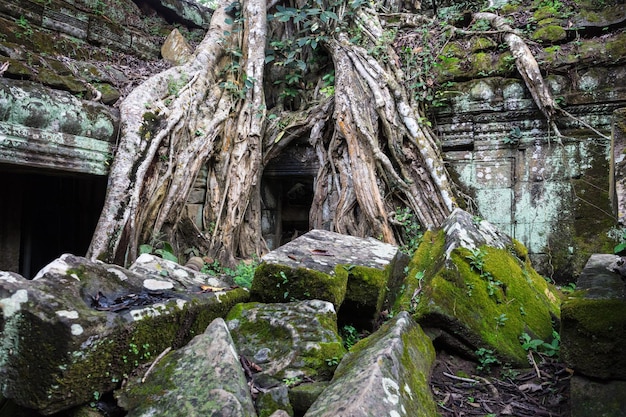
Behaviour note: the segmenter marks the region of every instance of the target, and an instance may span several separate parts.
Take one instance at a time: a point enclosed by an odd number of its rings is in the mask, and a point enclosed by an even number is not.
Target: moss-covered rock
[[[166,348],[183,346],[194,336],[203,332],[208,324],[216,318],[225,316],[232,306],[248,299],[248,291],[241,289],[204,294],[200,288],[200,277],[192,278],[194,272],[181,267],[171,268],[169,262],[161,259],[160,269],[154,273],[157,278],[140,274],[112,265],[108,265],[69,255],[64,255],[44,268],[31,282],[15,274],[0,273],[0,298],[4,315],[0,318],[0,377],[2,394],[19,404],[49,414],[93,400],[95,395],[112,390],[139,365],[151,361]]]
[[[563,358],[570,367],[583,374],[593,378],[611,379],[609,378],[626,379],[626,289],[621,274],[610,269],[619,268],[616,262],[624,262],[614,255],[593,254],[590,258],[577,283],[577,290],[564,301],[561,310],[561,350]]]
[[[341,306],[341,313],[363,321],[372,321],[380,312],[385,297],[388,281],[398,279],[399,268],[406,260],[397,247],[372,239],[364,239],[321,230],[313,230],[262,257],[262,264],[256,269],[251,291],[251,300],[271,303],[310,299],[317,299],[332,302],[336,310]]]
[[[589,379],[576,375],[572,377],[570,384],[570,397],[571,417],[586,417],[591,416],[614,417],[622,417],[626,415],[626,381],[612,381],[608,382]]]
[[[331,303],[319,300],[307,300],[298,302],[269,304],[257,303],[238,304],[227,315],[227,323],[239,352],[260,366],[264,373],[279,379],[288,378],[311,378],[317,380],[326,380],[330,379],[337,365],[345,353],[342,341],[337,332],[336,313]]]
[[[567,36],[565,29],[559,25],[547,25],[538,28],[532,35],[532,39],[538,41],[546,43],[555,43],[565,39]]]
[[[553,324],[551,320],[559,318],[559,301],[557,294],[531,266],[523,245],[498,231],[486,221],[475,218],[457,208],[445,222],[441,230],[426,232],[422,243],[413,257],[402,294],[397,299],[394,310],[408,310],[419,323],[426,328],[437,328],[446,335],[441,339],[451,338],[471,352],[481,348],[493,350],[503,361],[522,365],[526,363],[526,352],[520,344],[519,338],[524,332],[547,341],[552,339]]]
[[[401,415],[431,417],[437,415],[435,403],[430,392],[429,381],[431,369],[435,358],[435,352],[431,341],[406,312],[402,312],[385,324],[376,332],[353,347],[350,353],[342,360],[330,384],[307,411],[304,417],[349,415],[353,417],[366,416]]]
[[[204,333],[197,336],[184,347],[167,355],[161,359],[151,373],[143,376],[131,377],[125,387],[115,394],[120,405],[129,411],[127,416],[132,417],[147,416],[180,417],[193,415],[204,416],[222,415],[248,417],[257,417],[248,385],[231,337],[223,320],[219,317],[209,325]]]

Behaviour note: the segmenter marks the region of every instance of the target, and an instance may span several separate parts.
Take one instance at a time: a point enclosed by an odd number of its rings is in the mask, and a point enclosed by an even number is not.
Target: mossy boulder
[[[403,415],[428,417],[437,415],[436,406],[431,394],[429,384],[430,374],[435,357],[435,351],[431,341],[406,312],[402,312],[385,324],[372,335],[356,344],[351,351],[341,362],[330,384],[307,411],[304,417],[333,416],[398,416]]]
[[[570,385],[571,411],[571,417],[586,417],[591,416],[614,417],[622,417],[626,415],[626,381],[601,381],[590,379],[575,375],[571,379]]]
[[[242,355],[261,367],[262,372],[279,380],[287,378],[323,380],[330,380],[337,364],[346,352],[341,339],[337,332],[336,313],[332,303],[320,300],[306,300],[292,303],[245,303],[236,305],[227,316],[227,323],[238,350]]]
[[[341,314],[371,322],[380,312],[386,293],[388,282],[400,279],[401,270],[408,260],[395,246],[383,243],[374,239],[364,239],[321,230],[313,230],[264,256],[261,265],[256,269],[251,291],[251,300],[268,303],[285,302],[308,299],[317,299],[331,302],[337,311],[341,305]]]
[[[223,319],[218,318],[209,325],[204,333],[195,337],[184,347],[165,356],[149,374],[131,377],[125,387],[116,393],[119,405],[128,410],[128,417],[145,417],[157,415],[167,417],[206,416],[224,415],[242,417],[257,417],[248,385],[231,337]]]
[[[538,41],[546,43],[553,43],[564,40],[567,36],[565,29],[562,26],[553,24],[540,27],[532,34],[532,39]]]
[[[427,232],[424,237],[409,266],[409,271],[401,293],[394,304],[394,311],[408,310],[420,324],[452,349],[460,349],[470,354],[480,348],[492,350],[504,362],[520,365],[527,364],[526,353],[518,339],[524,332],[536,339],[551,341],[553,333],[553,320],[559,320],[559,300],[556,291],[531,267],[525,246],[498,231],[491,223],[473,217],[468,213],[457,208],[444,223],[441,229]]]
[[[47,266],[31,281],[12,273],[0,272],[0,304],[3,313],[0,317],[0,380],[2,394],[20,405],[49,414],[93,400],[95,396],[112,390],[139,365],[151,361],[166,348],[183,346],[194,336],[203,332],[216,317],[223,317],[235,304],[248,300],[248,291],[238,288],[227,292],[228,284],[222,284],[223,291],[204,293],[200,286],[208,282],[202,276],[173,263],[157,258],[159,269],[148,275],[70,255],[64,255]],[[150,255],[143,255],[139,259],[154,258]]]
[[[616,255],[594,254],[590,258],[577,282],[577,291],[570,295],[563,303],[561,311],[561,354],[567,365],[580,373],[593,378],[626,380],[626,287],[622,273],[626,272],[623,266],[624,260]]]

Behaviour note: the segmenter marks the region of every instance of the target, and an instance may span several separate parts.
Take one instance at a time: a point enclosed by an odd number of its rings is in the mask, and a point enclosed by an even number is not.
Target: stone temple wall
[[[611,140],[600,137],[571,118],[561,116],[557,121],[560,131],[565,137],[561,139],[551,131],[521,80],[500,77],[478,79],[457,84],[449,106],[437,113],[437,130],[441,139],[447,163],[482,216],[527,246],[537,268],[548,276],[565,279],[571,274],[579,272],[590,253],[611,251],[613,243],[605,235],[616,223],[610,192]],[[546,77],[551,89],[569,113],[609,136],[611,132],[615,111],[626,104],[626,85],[615,81],[626,79],[626,66],[609,67],[589,68],[574,72],[575,78],[561,75]]]

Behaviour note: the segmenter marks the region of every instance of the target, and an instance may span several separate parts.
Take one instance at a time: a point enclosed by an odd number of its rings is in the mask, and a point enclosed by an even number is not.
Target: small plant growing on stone
[[[288,388],[293,387],[298,385],[302,382],[302,378],[298,376],[294,376],[296,377],[284,378],[282,381]]]
[[[552,335],[552,340],[549,344],[543,340],[539,339],[534,339],[527,333],[523,333],[520,337],[520,342],[525,350],[529,352],[534,352],[547,355],[547,356],[552,357],[558,356],[560,348],[560,336],[557,331],[553,330]]]
[[[477,371],[482,372],[489,372],[492,365],[498,365],[500,364],[499,360],[495,357],[494,353],[491,349],[479,348],[475,353],[477,356],[479,364],[476,367]]]
[[[328,367],[336,367],[339,363],[339,358],[335,356],[331,358],[326,358],[325,361]]]
[[[247,288],[251,288],[255,272],[257,267],[259,263],[258,259],[253,259],[250,261],[242,261],[238,263],[234,269],[224,268],[224,273],[227,275],[232,277],[235,283],[241,287]],[[281,271],[282,276],[286,275]],[[285,281],[282,283],[286,283]]]
[[[354,326],[350,325],[344,325],[340,331],[341,336],[343,340],[344,347],[349,350],[360,340],[360,336],[358,332]]]
[[[495,316],[496,326],[496,331],[499,327],[503,327],[508,319],[508,318],[505,313],[503,313],[496,317]]]
[[[162,241],[158,241],[153,244],[144,244],[140,245],[139,250],[140,254],[148,253],[149,254],[154,254],[164,259],[172,261],[178,263],[178,259],[174,253],[174,249],[170,243]]]
[[[392,220],[393,223],[400,227],[401,238],[403,242],[399,249],[404,253],[411,255],[416,251],[422,239],[423,235],[421,228],[421,226],[412,212],[409,208],[405,207],[406,208],[399,208],[393,213]]]
[[[17,38],[26,37],[30,37],[33,33],[33,32],[32,28],[28,19],[23,16],[19,16],[21,17],[15,21],[17,25],[20,28],[20,32],[14,34]]]

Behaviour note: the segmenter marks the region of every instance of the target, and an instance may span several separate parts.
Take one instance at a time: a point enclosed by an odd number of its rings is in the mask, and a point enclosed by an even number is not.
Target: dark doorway
[[[0,168],[0,249],[3,253],[0,257],[0,269],[16,272],[29,279],[35,276],[40,269],[64,253],[70,253],[84,257],[87,250],[103,205],[107,182],[106,177],[83,175],[64,175],[42,171],[27,171],[23,172]]]

